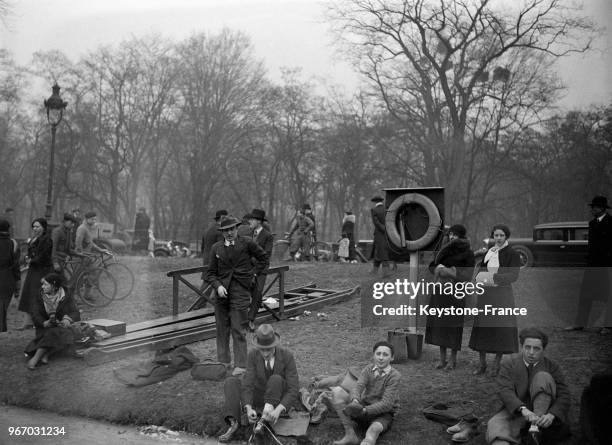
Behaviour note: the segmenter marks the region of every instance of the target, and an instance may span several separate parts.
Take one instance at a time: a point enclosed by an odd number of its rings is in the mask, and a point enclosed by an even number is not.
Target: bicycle
[[[73,254],[74,258],[67,257],[64,261],[63,266],[63,270],[67,280],[67,288],[73,291],[75,296],[78,296],[82,302],[89,306],[98,308],[106,306],[112,302],[115,297],[117,290],[117,285],[115,280],[111,273],[104,268],[93,265],[93,255],[89,254]]]
[[[133,291],[135,283],[135,278],[133,273],[129,267],[119,262],[113,252],[94,254],[93,263],[96,267],[100,267],[108,271],[112,275],[116,282],[117,286],[116,294],[113,300],[122,300],[128,297]]]

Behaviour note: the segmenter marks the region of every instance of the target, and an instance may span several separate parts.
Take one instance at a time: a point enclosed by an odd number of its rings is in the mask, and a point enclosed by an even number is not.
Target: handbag
[[[217,381],[224,380],[226,376],[227,370],[225,364],[211,360],[206,360],[206,361],[194,364],[191,369],[191,375],[194,380],[212,380]]]

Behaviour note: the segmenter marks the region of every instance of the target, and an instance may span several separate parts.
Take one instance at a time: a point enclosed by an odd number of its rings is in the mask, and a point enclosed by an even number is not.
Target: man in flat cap
[[[382,265],[383,273],[383,277],[387,277],[390,273],[388,248],[386,234],[386,225],[385,227],[386,211],[384,205],[384,198],[383,197],[376,195],[371,200],[374,204],[371,210],[372,221],[374,226],[374,230],[373,239],[374,243],[371,255],[373,262],[372,274],[377,274],[380,265]]]
[[[81,225],[76,229],[75,246],[75,251],[80,254],[86,254],[94,252],[105,254],[110,254],[108,250],[98,247],[93,240],[98,237],[95,229],[97,221],[97,214],[93,210],[85,213],[85,217]]]
[[[289,251],[292,260],[297,260],[296,255],[301,248],[302,253],[301,254],[306,260],[310,260],[311,233],[314,228],[314,222],[310,218],[306,216],[303,209],[298,209],[291,229],[287,238],[291,240]]]
[[[59,273],[63,271],[62,264],[66,258],[74,253],[74,249],[72,232],[75,224],[75,219],[73,215],[69,213],[64,213],[62,224],[61,224],[54,228],[51,235],[53,245],[52,250],[52,261],[54,270]]]
[[[219,230],[219,221],[222,216],[226,216],[228,213],[226,209],[221,209],[216,211],[213,223],[209,227],[206,231],[202,239],[201,249],[203,257],[203,264],[206,265],[209,263],[211,250],[213,245],[219,241],[223,241],[223,236]]]
[[[575,325],[565,329],[568,330],[581,330],[587,325],[592,305],[594,300],[602,300],[607,302],[607,307],[602,329],[600,331],[601,335],[612,333],[612,217],[606,210],[610,208],[606,196],[595,196],[589,204],[593,218],[589,223],[587,268],[584,275],[579,298],[578,309],[576,314]]]
[[[257,276],[262,273],[269,263],[265,251],[251,239],[237,236],[237,227],[241,222],[230,215],[221,217],[219,227],[224,239],[214,244],[211,252],[209,264],[205,276],[205,280],[216,291],[215,306],[217,355],[218,361],[223,363],[229,368],[231,360],[229,345],[230,334],[233,340],[235,376],[245,372],[247,355],[246,332],[248,324],[248,313],[251,301],[251,291]]]

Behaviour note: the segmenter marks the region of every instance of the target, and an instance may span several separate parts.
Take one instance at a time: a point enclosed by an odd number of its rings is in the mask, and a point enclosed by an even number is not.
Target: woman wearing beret
[[[508,227],[500,224],[493,227],[492,234],[494,245],[485,254],[480,271],[489,273],[482,275],[484,279],[480,280],[484,287],[484,293],[478,296],[478,309],[482,311],[475,318],[469,344],[470,348],[479,352],[480,366],[473,374],[484,374],[486,370],[486,353],[494,353],[495,357],[491,375],[496,377],[499,372],[501,359],[503,354],[510,354],[518,352],[518,335],[516,317],[512,315],[497,316],[484,314],[485,304],[497,308],[514,308],[515,304],[512,285],[518,278],[521,264],[519,254],[507,245],[510,232]]]
[[[47,231],[47,220],[44,218],[37,218],[32,221],[32,236],[28,242],[28,251],[26,259],[28,263],[28,269],[21,294],[18,310],[26,313],[26,321],[22,327],[22,329],[33,327],[31,315],[34,302],[40,293],[41,279],[53,270],[52,261],[52,241]]]
[[[434,260],[430,263],[429,269],[438,283],[462,283],[471,281],[475,260],[469,242],[466,238],[466,229],[463,225],[457,224],[450,228],[448,234],[449,242],[439,251]],[[430,315],[427,319],[425,343],[438,345],[440,349],[440,362],[436,368],[451,370],[456,368],[457,353],[461,348],[464,321],[462,315],[450,315],[441,317]],[[443,292],[432,295],[431,306],[439,308],[452,307],[465,307],[464,293],[448,294]],[[447,362],[447,349],[451,349],[450,362]]]

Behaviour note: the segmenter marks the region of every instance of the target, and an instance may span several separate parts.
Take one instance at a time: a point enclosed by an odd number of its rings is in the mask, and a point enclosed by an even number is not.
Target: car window
[[[584,241],[588,241],[588,228],[577,228],[572,230],[572,235],[571,239],[574,240]]]
[[[536,240],[552,241],[556,241],[560,240],[561,241],[564,239],[563,234],[563,229],[556,228],[554,229],[539,229],[536,233]]]

